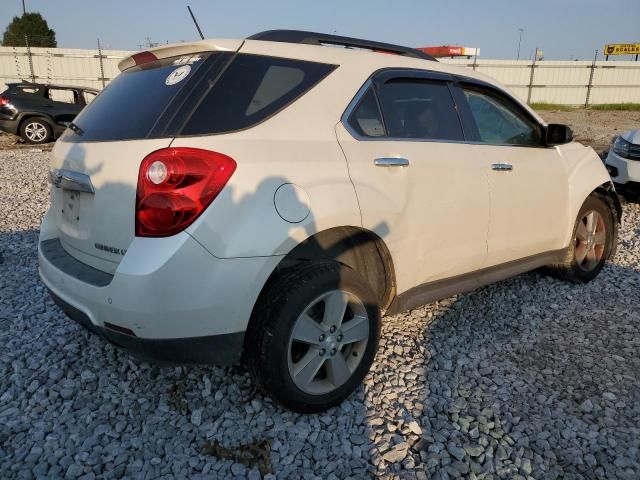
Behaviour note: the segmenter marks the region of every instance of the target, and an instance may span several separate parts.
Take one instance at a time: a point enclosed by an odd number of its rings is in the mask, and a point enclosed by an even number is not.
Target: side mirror
[[[573,132],[569,126],[562,124],[548,124],[546,131],[546,143],[548,146],[559,145],[570,143],[573,139]]]

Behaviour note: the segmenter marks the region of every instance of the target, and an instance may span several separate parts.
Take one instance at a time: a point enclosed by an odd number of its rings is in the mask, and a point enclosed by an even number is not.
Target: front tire
[[[45,120],[38,117],[26,119],[20,126],[20,136],[26,143],[33,144],[41,144],[48,143],[53,138],[53,131],[51,125]]]
[[[562,262],[548,266],[551,273],[562,279],[582,283],[589,282],[597,276],[603,267],[606,261],[613,257],[617,240],[617,220],[614,208],[602,195],[592,194],[585,202],[579,211],[573,231],[572,241],[567,250]]]
[[[287,270],[267,286],[259,299],[248,330],[245,357],[250,372],[257,386],[284,406],[299,413],[313,413],[325,410],[342,402],[360,385],[370,368],[377,350],[380,328],[380,310],[376,297],[371,288],[355,271],[336,262],[305,262]]]

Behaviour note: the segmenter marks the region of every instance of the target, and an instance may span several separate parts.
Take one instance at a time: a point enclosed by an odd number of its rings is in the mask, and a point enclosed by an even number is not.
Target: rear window
[[[61,140],[76,142],[123,140],[226,133],[252,127],[283,109],[314,86],[334,69],[334,65],[249,54],[201,53],[190,57],[174,57],[131,68],[120,74],[82,112],[73,122],[84,132],[81,136],[68,130]]]
[[[76,118],[73,122],[85,132],[81,135],[74,134],[68,129],[64,136],[65,141],[101,141],[138,139],[147,138],[154,126],[170,103],[179,95],[181,90],[189,83],[204,64],[208,54],[190,55],[187,61],[184,57],[174,57],[145,64],[128,69],[116,77]]]
[[[0,93],[1,94],[20,94],[33,95],[37,95],[40,90],[40,87],[33,86],[23,86],[9,85],[7,89]]]
[[[253,55],[238,55],[214,86],[205,95],[202,101],[190,117],[181,133],[183,135],[194,135],[222,133],[248,128],[257,124],[284,108],[315,85],[333,70],[335,66],[326,64],[273,57]]]

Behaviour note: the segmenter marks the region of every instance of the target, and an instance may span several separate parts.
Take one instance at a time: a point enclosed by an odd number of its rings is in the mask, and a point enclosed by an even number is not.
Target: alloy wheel
[[[24,132],[28,139],[34,142],[41,142],[45,140],[47,136],[47,129],[42,123],[38,122],[29,122],[25,127]]]
[[[594,210],[588,210],[579,221],[576,230],[575,241],[575,256],[576,262],[580,268],[586,271],[590,271],[597,267],[604,255],[606,240],[606,229],[604,220],[601,214]]]
[[[329,393],[340,387],[350,378],[361,362],[369,339],[369,320],[366,309],[361,300],[351,293],[340,290],[335,290],[322,295],[310,303],[294,323],[289,341],[288,367],[291,378],[298,388],[308,394],[319,395]]]

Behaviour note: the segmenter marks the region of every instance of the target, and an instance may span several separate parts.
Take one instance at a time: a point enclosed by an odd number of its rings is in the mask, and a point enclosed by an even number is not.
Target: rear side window
[[[333,65],[274,57],[247,54],[237,56],[228,67],[216,83],[211,87],[184,126],[180,135],[197,135],[229,132],[248,128],[257,124],[281,110],[309,90],[335,69]]]
[[[463,131],[456,107],[446,82],[414,79],[395,79],[386,82],[379,88],[378,93],[387,130],[388,136],[392,138],[409,139],[458,140],[464,140]]]
[[[64,89],[48,88],[48,96],[50,100],[56,102],[72,104],[76,103],[76,98],[74,90]]]
[[[95,99],[96,95],[95,93],[87,91],[83,91],[83,96],[84,100],[87,105]]]

